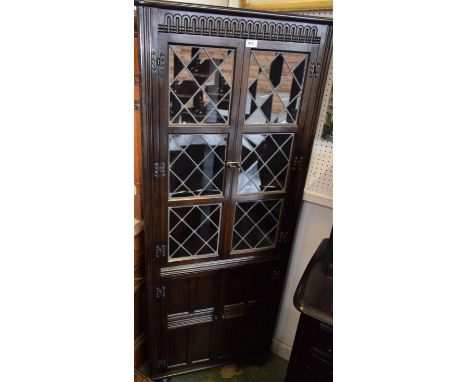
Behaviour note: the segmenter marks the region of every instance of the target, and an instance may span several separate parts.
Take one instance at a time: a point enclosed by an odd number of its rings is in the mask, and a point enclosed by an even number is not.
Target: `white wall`
[[[323,239],[329,237],[333,223],[333,142],[324,141],[321,137],[333,84],[333,70],[331,64],[327,71],[327,77],[312,152],[311,161],[308,171],[308,175],[304,192],[302,205],[288,269],[278,318],[273,339],[271,350],[280,357],[289,360],[300,315],[293,305],[293,297],[298,284],[306,267],[318,246]],[[333,18],[332,10],[322,12],[308,12],[304,14],[323,16]]]
[[[293,297],[298,284],[303,273],[309,261],[322,240],[329,237],[332,228],[333,220],[333,210],[332,208],[306,201],[303,200],[289,265],[278,318],[273,338],[272,351],[282,358],[289,360],[290,355],[299,319],[300,314],[295,308],[293,304]]]

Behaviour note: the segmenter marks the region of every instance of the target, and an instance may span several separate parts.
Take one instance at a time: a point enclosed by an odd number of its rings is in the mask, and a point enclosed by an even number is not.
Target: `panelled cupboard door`
[[[160,367],[160,371],[170,371],[175,369],[191,367],[210,362],[223,362],[241,356],[245,359],[267,354],[269,346],[268,325],[273,315],[272,302],[278,290],[278,281],[273,275],[278,266],[277,262],[268,262],[264,264],[256,264],[210,271],[165,274],[162,280],[165,292],[161,318],[166,329],[163,333],[159,345],[159,352],[164,355]]]
[[[167,329],[161,342],[166,348],[167,369],[171,370],[178,367],[192,366],[213,359],[213,347],[215,332],[216,307],[219,295],[220,272],[209,272],[179,277],[169,277],[164,279],[166,291],[164,319],[164,324]]]
[[[262,264],[258,264],[223,270],[219,308],[217,316],[217,327],[215,355],[217,361],[224,361],[228,359],[239,357],[246,359],[261,358],[267,355],[270,341],[268,331],[268,324],[273,320],[273,301],[276,296],[278,287],[278,281],[274,276],[274,270],[280,266],[277,262],[269,262]]]

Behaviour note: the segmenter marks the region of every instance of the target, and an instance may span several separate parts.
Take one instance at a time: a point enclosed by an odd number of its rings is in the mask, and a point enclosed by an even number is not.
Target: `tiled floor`
[[[232,364],[179,376],[171,379],[171,382],[283,382],[285,377],[288,362],[272,354],[263,365],[243,365],[241,366]]]

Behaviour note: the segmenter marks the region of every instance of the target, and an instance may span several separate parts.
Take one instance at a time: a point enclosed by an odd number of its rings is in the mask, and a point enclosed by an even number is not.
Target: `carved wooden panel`
[[[262,308],[268,300],[272,297],[274,290],[274,284],[276,280],[275,274],[276,268],[280,264],[272,263],[243,267],[235,269],[228,269],[224,271],[223,282],[223,290],[224,294],[223,305],[223,316],[232,316],[246,314]]]
[[[188,360],[187,355],[187,347],[188,335],[189,327],[183,327],[176,329],[170,330],[168,334],[168,365],[171,366],[183,365],[187,363]]]
[[[159,32],[164,33],[171,33],[197,35],[223,37],[240,38],[260,40],[280,41],[319,44],[321,40],[318,35],[318,29],[314,26],[291,22],[248,20],[236,17],[225,17],[167,12],[164,14],[162,22],[158,26]]]
[[[167,325],[167,367],[169,368],[210,360],[212,352],[212,340],[214,323],[215,307],[219,294],[217,292],[218,272],[211,272],[184,278],[167,278],[165,283],[166,287]]]
[[[268,351],[269,340],[268,335],[268,314],[267,310],[259,310],[232,317],[227,317],[221,320],[217,323],[218,329],[216,340],[217,360],[223,360],[235,357],[249,358],[253,356],[262,354],[266,355]]]
[[[257,354],[267,353],[269,341],[268,336],[268,323],[271,312],[271,302],[276,292],[277,282],[274,271],[280,266],[276,262],[251,266],[246,266],[236,269],[229,269],[224,272],[223,279],[223,293],[220,320],[218,321],[219,329],[216,341],[217,354],[220,359],[228,358],[235,354],[247,357]]]
[[[169,319],[175,315],[178,314],[177,319],[182,319],[185,317],[180,314],[191,314],[195,312],[204,311],[211,308],[212,311],[215,305],[217,273],[210,273],[210,274],[198,277],[179,279],[168,278],[166,282],[166,289],[167,311],[169,315]]]
[[[216,351],[219,359],[223,359],[231,357],[240,352],[242,344],[242,325],[243,321],[241,317],[231,319],[224,319],[218,323],[219,328],[216,346]]]
[[[211,352],[212,324],[210,323],[204,323],[202,324],[187,326],[176,328],[172,328],[168,330],[168,341],[169,345],[168,349],[168,368],[184,365],[197,363],[209,360]]]

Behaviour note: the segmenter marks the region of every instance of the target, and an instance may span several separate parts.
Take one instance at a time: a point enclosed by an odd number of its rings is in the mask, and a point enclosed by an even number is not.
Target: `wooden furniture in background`
[[[332,382],[333,378],[333,247],[333,235],[328,239],[323,240],[310,261],[300,281],[294,296],[294,304],[301,314],[287,371],[286,382]]]
[[[141,116],[142,128],[146,285],[151,376],[155,380],[162,380],[178,374],[235,361],[262,361],[268,355],[299,210],[324,83],[321,69],[328,63],[332,32],[331,21],[308,17],[196,5],[140,0],[136,2],[138,12],[141,77]]]
[[[332,352],[333,342],[333,327],[321,321],[308,316],[305,314],[301,314],[288,367],[286,382],[333,382]]]
[[[144,273],[144,225],[142,219],[142,166],[141,135],[140,112],[140,83],[138,53],[138,35],[135,17],[134,50],[134,187],[135,191],[134,200],[134,367],[137,368],[145,362],[147,357],[146,326],[146,291]]]
[[[152,382],[152,380],[146,376],[139,370],[135,368],[134,371],[134,382]]]
[[[147,349],[146,336],[146,293],[144,273],[144,232],[140,223],[135,224],[134,247],[134,328],[134,367],[139,368],[146,360],[147,356],[146,347]]]

